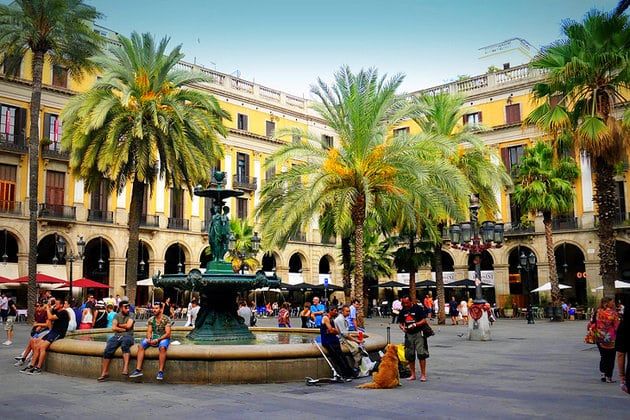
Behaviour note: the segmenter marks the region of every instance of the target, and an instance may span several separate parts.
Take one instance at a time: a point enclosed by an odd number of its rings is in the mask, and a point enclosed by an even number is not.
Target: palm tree
[[[621,122],[615,118],[616,108],[627,101],[622,92],[630,86],[630,27],[627,16],[622,14],[607,13],[595,10],[588,13],[581,23],[569,20],[562,23],[562,31],[566,37],[546,48],[532,61],[531,67],[546,71],[546,79],[533,87],[533,96],[540,104],[533,110],[528,119],[547,132],[555,133],[572,129],[576,147],[588,153],[592,161],[595,180],[595,195],[599,216],[598,236],[599,244],[600,272],[604,287],[604,296],[614,296],[614,281],[617,275],[617,266],[613,225],[619,210],[615,197],[614,168],[628,153],[627,139],[630,122],[630,108],[626,108]]]
[[[545,238],[551,288],[552,302],[553,306],[558,307],[562,305],[555,259],[552,226],[552,215],[566,212],[572,209],[574,196],[573,183],[580,175],[576,164],[572,158],[555,159],[552,146],[545,142],[539,141],[532,147],[526,148],[518,168],[517,183],[515,187],[514,199],[524,210],[531,213],[542,212],[545,231]]]
[[[344,226],[353,226],[354,254],[355,261],[353,291],[365,311],[363,288],[364,266],[364,233],[366,217],[372,210],[376,213],[397,207],[400,214],[407,213],[410,219],[419,211],[412,203],[428,206],[456,207],[452,197],[460,192],[464,183],[461,176],[442,156],[442,143],[403,136],[392,137],[387,134],[409,114],[409,101],[395,93],[404,78],[400,74],[388,80],[379,77],[375,69],[363,70],[354,75],[348,68],[342,68],[335,76],[335,85],[329,86],[321,80],[311,91],[321,100],[314,107],[339,137],[339,147],[328,148],[320,141],[307,133],[300,133],[306,140],[282,146],[269,160],[272,165],[296,160],[295,164],[266,184],[261,193],[261,201],[257,209],[263,228],[263,248],[283,247],[292,235],[316,215],[329,208],[340,233]]]
[[[228,254],[225,258],[226,262],[231,262],[233,270],[237,272],[246,267],[251,270],[254,270],[260,266],[260,264],[253,253],[252,242],[254,231],[253,225],[252,227],[246,219],[232,219],[230,222],[230,228],[235,240],[234,250],[229,250]]]
[[[0,49],[9,68],[8,74],[19,65],[27,52],[32,53],[32,84],[30,106],[29,152],[29,230],[28,253],[28,315],[31,322],[37,297],[35,276],[37,269],[37,216],[39,176],[39,125],[41,104],[43,67],[46,60],[52,64],[65,67],[73,78],[79,79],[84,72],[94,69],[94,63],[88,59],[100,51],[102,39],[90,26],[91,22],[101,16],[94,7],[87,5],[81,0],[52,1],[36,0],[16,0],[7,5],[0,5]]]
[[[417,301],[416,282],[415,277],[419,268],[427,264],[431,259],[433,251],[432,242],[419,240],[415,231],[403,231],[398,236],[393,238],[398,244],[405,244],[401,246],[394,252],[394,263],[397,268],[406,269],[409,274],[409,294],[414,303]]]
[[[74,175],[85,180],[86,191],[95,191],[103,178],[113,181],[111,185],[121,193],[130,182],[132,189],[129,217],[129,238],[126,282],[129,299],[135,300],[137,275],[139,230],[145,186],[152,185],[158,176],[163,177],[172,187],[186,186],[190,193],[195,185],[208,183],[215,160],[223,155],[218,135],[225,136],[227,131],[221,120],[230,118],[213,96],[185,87],[208,79],[202,75],[175,70],[175,66],[183,57],[180,45],[167,54],[168,38],[163,38],[157,45],[151,35],[133,33],[130,39],[120,36],[120,46],[95,60],[104,69],[103,76],[90,91],[75,97],[69,102],[63,113],[65,127],[61,145],[70,152],[70,167]]]
[[[424,95],[417,98],[420,113],[413,119],[424,133],[436,138],[444,139],[452,146],[449,150],[453,152],[447,157],[458,169],[467,181],[469,190],[478,194],[482,207],[481,217],[493,219],[498,207],[495,196],[495,191],[502,187],[512,186],[512,181],[495,152],[484,144],[478,133],[484,128],[476,125],[462,125],[463,118],[467,111],[464,97],[456,95],[444,94]],[[434,228],[438,233],[433,252],[434,264],[436,271],[436,282],[438,305],[438,323],[444,324],[446,320],[445,311],[445,296],[441,262],[442,232],[448,215],[444,214],[433,221]],[[468,196],[460,197],[462,207],[466,208],[468,204]]]

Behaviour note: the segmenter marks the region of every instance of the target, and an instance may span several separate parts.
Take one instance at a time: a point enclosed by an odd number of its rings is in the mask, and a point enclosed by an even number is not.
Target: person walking
[[[595,315],[596,319],[594,319],[595,329],[596,343],[600,353],[600,359],[599,368],[601,375],[601,381],[610,383],[614,382],[612,378],[615,360],[615,345],[617,329],[619,325],[619,318],[613,298],[608,297],[604,297],[601,301],[600,305]]]
[[[281,308],[278,313],[277,319],[278,325],[278,327],[285,328],[283,327],[291,328],[290,319],[290,305],[288,302],[284,302],[281,306]]]
[[[457,325],[458,323],[459,312],[458,309],[458,303],[455,297],[456,296],[452,296],[451,300],[448,305],[449,307],[449,314],[451,319],[452,325]]]
[[[416,366],[415,361],[418,358],[421,372],[420,382],[426,382],[427,378],[426,371],[426,360],[429,356],[427,339],[422,335],[422,325],[427,323],[424,309],[417,304],[413,304],[409,297],[403,297],[401,304],[402,308],[399,315],[398,321],[400,328],[405,334],[405,340],[404,344],[405,350],[405,357],[409,364],[411,375],[408,380],[416,380]]]
[[[13,344],[14,332],[14,322],[16,318],[17,314],[17,309],[13,300],[13,299],[9,298],[7,305],[8,309],[7,312],[7,317],[5,321],[4,328],[6,332],[7,336],[7,340],[3,344],[8,346]]]
[[[392,319],[391,323],[394,324],[396,323],[401,310],[403,307],[401,301],[397,298],[393,301],[392,306]]]

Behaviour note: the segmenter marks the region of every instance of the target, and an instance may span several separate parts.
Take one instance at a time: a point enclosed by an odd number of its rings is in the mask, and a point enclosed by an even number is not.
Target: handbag
[[[435,335],[434,331],[428,323],[429,322],[425,322],[425,323],[421,325],[421,331],[424,338],[427,338],[432,336]]]

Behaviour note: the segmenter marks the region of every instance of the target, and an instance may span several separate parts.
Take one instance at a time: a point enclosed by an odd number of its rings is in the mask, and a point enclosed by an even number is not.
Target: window
[[[48,148],[49,150],[60,151],[60,145],[62,133],[62,126],[61,121],[58,115],[45,113],[44,116],[44,139],[49,143]]]
[[[57,206],[61,206],[64,204],[65,182],[65,173],[61,172],[48,170],[46,173],[46,181],[45,202],[50,205]]]
[[[14,77],[19,78],[21,74],[22,57],[11,59],[7,58],[9,57],[5,57],[2,62],[3,72],[6,76]]]
[[[183,190],[178,188],[171,188],[171,206],[170,210],[171,218],[183,219],[184,195]]]
[[[332,136],[326,135],[325,134],[321,136],[323,147],[326,149],[330,149],[334,147],[333,141],[333,137]]]
[[[618,209],[619,215],[617,218],[617,222],[622,222],[627,220],[626,215],[625,191],[624,181],[617,181],[615,185],[616,198]]]
[[[403,127],[395,129],[393,131],[394,136],[404,135],[409,134],[410,130],[409,127]]]
[[[100,212],[106,212],[108,209],[109,183],[108,179],[102,178],[98,186],[91,194],[91,202],[90,206],[91,210],[96,210]]]
[[[506,120],[506,124],[516,124],[521,122],[521,119],[520,104],[516,103],[517,104],[511,104],[506,106],[505,108]]]
[[[237,116],[237,128],[240,130],[248,131],[248,117],[247,115],[238,113]]]
[[[58,65],[54,65],[52,71],[52,85],[58,87],[67,88],[68,80],[68,70],[63,67]]]
[[[266,136],[269,137],[273,137],[275,133],[275,122],[270,121],[266,121]]]
[[[7,105],[0,105],[0,142],[3,142],[17,144],[23,144],[25,126],[26,122],[26,110],[22,108],[19,108]]]
[[[237,175],[236,173],[237,182],[248,182],[249,170],[249,155],[242,153],[237,153]]]
[[[276,169],[275,166],[270,166],[269,168],[268,166],[265,172],[265,178],[266,180],[270,180],[274,177],[276,173]]]
[[[522,211],[520,206],[516,203],[514,198],[514,194],[510,194],[509,196],[510,204],[510,218],[512,225],[513,228],[521,223],[521,219],[524,215]]]
[[[480,112],[475,112],[473,113],[465,114],[463,118],[463,121],[464,125],[476,125],[481,123],[482,121],[482,113]]]
[[[245,198],[237,198],[237,217],[244,220],[248,218],[248,200]]]
[[[524,153],[524,145],[518,145],[501,149],[502,159],[507,171],[513,175],[511,176],[515,176],[519,165],[521,160]]]
[[[0,211],[10,211],[14,210],[15,204],[16,174],[17,172],[17,166],[14,165],[0,164]]]

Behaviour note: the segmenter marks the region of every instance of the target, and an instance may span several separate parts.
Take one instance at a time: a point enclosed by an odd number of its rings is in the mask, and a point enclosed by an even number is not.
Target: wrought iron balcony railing
[[[159,226],[159,216],[155,215],[148,215],[145,214],[141,215],[140,223],[140,227],[147,228],[151,228],[151,229],[160,227]]]
[[[306,242],[306,233],[302,232],[298,232],[292,235],[291,234],[290,240],[293,241]]]
[[[28,148],[25,142],[25,138],[23,134],[12,134],[0,133],[0,150],[13,153],[24,154],[28,152]]]
[[[189,230],[189,221],[188,219],[176,218],[169,217],[168,219],[168,223],[167,228],[171,229],[180,230]]]
[[[507,223],[504,225],[505,229],[505,236],[511,236],[531,234],[534,233],[535,229],[532,223],[525,224],[519,223]]]
[[[257,177],[250,177],[246,175],[242,174],[234,174],[233,181],[233,187],[237,189],[245,190],[250,191],[255,191],[257,187]]]
[[[552,219],[552,230],[573,230],[578,229],[578,218],[570,216],[557,216]]]
[[[94,221],[104,223],[113,223],[113,212],[111,211],[98,210],[94,209],[88,209],[88,221]]]
[[[0,200],[0,213],[10,214],[15,215],[22,215],[22,203],[20,202],[4,200]]]
[[[76,220],[76,207],[72,206],[59,205],[55,204],[44,203],[39,203],[39,208],[38,215],[40,218],[49,219]]]

